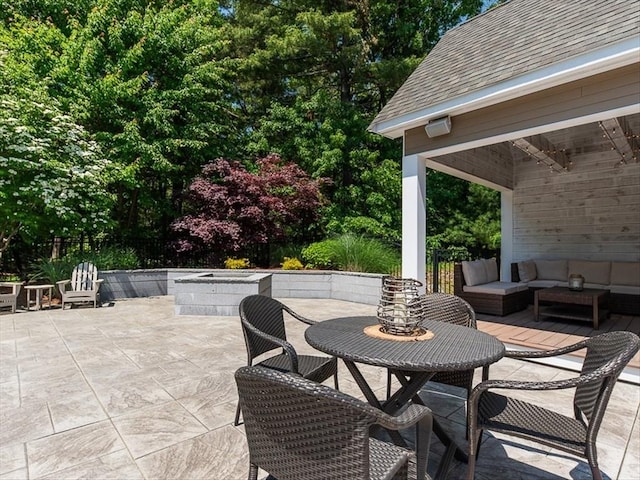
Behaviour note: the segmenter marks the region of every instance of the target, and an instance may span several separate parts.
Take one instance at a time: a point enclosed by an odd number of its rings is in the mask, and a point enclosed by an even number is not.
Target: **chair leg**
[[[258,471],[258,467],[256,465],[252,464],[251,463],[248,478],[248,480],[257,480]]]
[[[337,390],[339,390],[338,377],[338,373],[337,370],[334,376],[334,380],[335,388]]]
[[[387,369],[387,391],[386,398],[389,399],[391,394],[391,384],[392,380],[391,371]]]
[[[472,432],[468,428],[469,446],[468,458],[467,467],[467,480],[474,480],[475,472],[475,467],[480,448],[482,436],[482,430]]]
[[[593,480],[602,480],[602,475],[600,470],[598,466],[597,455],[595,445],[591,447],[587,446],[586,456],[591,469],[592,475]]]
[[[240,404],[239,402],[238,402],[236,410],[235,418],[234,422],[234,426],[238,426],[240,424],[239,420],[241,411]]]

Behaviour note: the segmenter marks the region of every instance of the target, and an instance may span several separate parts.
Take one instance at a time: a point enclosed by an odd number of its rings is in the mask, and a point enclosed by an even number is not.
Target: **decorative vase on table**
[[[381,298],[377,308],[377,317],[383,332],[395,335],[414,335],[425,331],[421,324],[425,318],[425,307],[418,289],[423,284],[414,279],[387,276],[382,278],[382,289]]]
[[[570,274],[568,280],[568,285],[570,290],[575,291],[582,291],[584,287],[584,278],[582,275],[578,274]]]

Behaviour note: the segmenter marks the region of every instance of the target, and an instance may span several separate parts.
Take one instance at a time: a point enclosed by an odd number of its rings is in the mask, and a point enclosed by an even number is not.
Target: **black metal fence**
[[[29,244],[16,240],[1,257],[0,275],[14,275],[24,279],[28,278],[31,266],[40,260],[55,257],[63,257],[68,254],[75,254],[81,256],[83,252],[94,252],[111,248],[123,251],[128,248],[134,252],[138,262],[136,268],[219,268],[224,266],[224,260],[230,257],[250,259],[252,263],[261,268],[274,267],[274,259],[281,261],[284,256],[293,256],[286,250],[295,251],[295,246],[271,243],[251,246],[239,252],[212,251],[202,250],[193,255],[180,254],[169,240],[158,238],[136,238],[108,237],[100,238],[78,237],[58,239],[43,243]],[[499,251],[482,251],[470,252],[467,248],[449,247],[428,252],[427,277],[427,291],[436,292],[453,293],[453,267],[455,262],[476,258],[496,256],[499,260]],[[319,239],[306,239],[304,244],[308,244]]]

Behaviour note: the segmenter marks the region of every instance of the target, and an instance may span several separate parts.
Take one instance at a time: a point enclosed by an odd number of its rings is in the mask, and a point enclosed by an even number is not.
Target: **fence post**
[[[432,293],[437,293],[439,290],[439,250],[433,250],[432,269]]]

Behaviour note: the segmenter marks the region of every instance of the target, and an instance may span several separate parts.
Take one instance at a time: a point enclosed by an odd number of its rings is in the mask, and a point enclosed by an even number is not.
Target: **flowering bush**
[[[284,261],[282,264],[282,269],[285,270],[299,270],[303,269],[303,265],[300,261],[299,259],[295,258],[284,257]]]
[[[230,269],[244,269],[249,268],[250,264],[249,260],[246,258],[239,258],[241,259],[233,258],[227,258],[225,261],[225,268]]]

